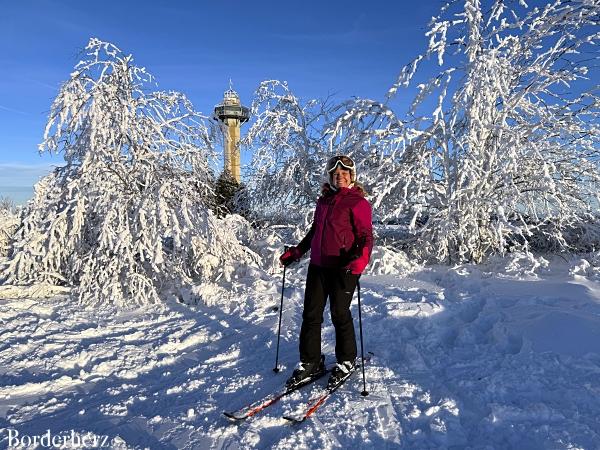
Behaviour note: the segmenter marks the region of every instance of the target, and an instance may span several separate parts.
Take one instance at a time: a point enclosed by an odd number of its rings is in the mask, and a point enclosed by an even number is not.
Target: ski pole
[[[279,320],[277,340],[276,353],[276,357],[275,366],[273,370],[277,374],[280,370],[278,366],[279,347],[280,341],[281,325],[282,319],[283,301],[284,297],[285,281],[286,267],[284,264],[283,275],[281,295],[281,299],[279,311]],[[288,251],[288,246],[284,247],[284,252]]]
[[[363,390],[361,393],[362,396],[367,396],[368,392],[366,389],[365,363],[364,354],[363,336],[362,325],[361,303],[360,296],[360,283],[358,279],[357,281],[358,304],[359,316],[359,328],[360,332],[361,352],[362,366],[363,386]]]

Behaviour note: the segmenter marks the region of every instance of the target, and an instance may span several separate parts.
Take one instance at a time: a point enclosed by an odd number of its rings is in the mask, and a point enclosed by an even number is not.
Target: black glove
[[[360,240],[356,240],[352,246],[347,251],[344,247],[340,249],[340,257],[342,264],[344,267],[348,265],[353,261],[357,259],[361,256],[364,245],[364,239]]]

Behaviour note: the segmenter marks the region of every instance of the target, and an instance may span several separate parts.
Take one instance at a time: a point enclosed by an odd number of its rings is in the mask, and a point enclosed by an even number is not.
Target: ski
[[[361,369],[361,365],[357,364],[354,370],[352,371],[338,383],[334,385],[324,387],[321,392],[311,398],[296,414],[284,415],[283,418],[293,423],[302,423],[317,411],[319,407],[323,405],[331,395],[345,383],[357,370]],[[365,359],[365,364],[370,360],[370,356]]]
[[[327,368],[325,371],[309,379],[302,383],[289,387],[285,386],[246,406],[232,412],[224,412],[223,414],[228,418],[235,421],[239,421],[244,420],[255,415],[263,410],[279,401],[281,398],[306,386],[321,378],[331,370]]]
[[[333,386],[328,386],[324,388],[322,392],[315,396],[311,398],[301,412],[297,415],[287,415],[283,416],[283,418],[293,423],[299,423],[303,422],[313,414],[352,374],[355,371],[353,371],[346,377],[337,384]]]

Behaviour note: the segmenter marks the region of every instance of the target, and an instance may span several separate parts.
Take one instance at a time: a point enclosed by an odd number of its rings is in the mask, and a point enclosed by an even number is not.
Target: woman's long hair
[[[336,190],[332,185],[331,183],[327,182],[322,185],[321,194],[321,196],[325,196],[332,195],[336,192]],[[353,188],[357,189],[360,194],[365,197],[367,196],[367,193],[363,185],[357,181],[351,184]]]

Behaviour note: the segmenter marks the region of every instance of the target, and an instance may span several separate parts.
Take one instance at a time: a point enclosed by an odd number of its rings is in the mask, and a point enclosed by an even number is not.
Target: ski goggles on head
[[[346,169],[353,171],[355,170],[355,163],[350,157],[342,155],[337,155],[339,156],[335,156],[328,160],[326,167],[326,171],[329,173],[333,172],[336,168],[336,167],[340,166]]]

